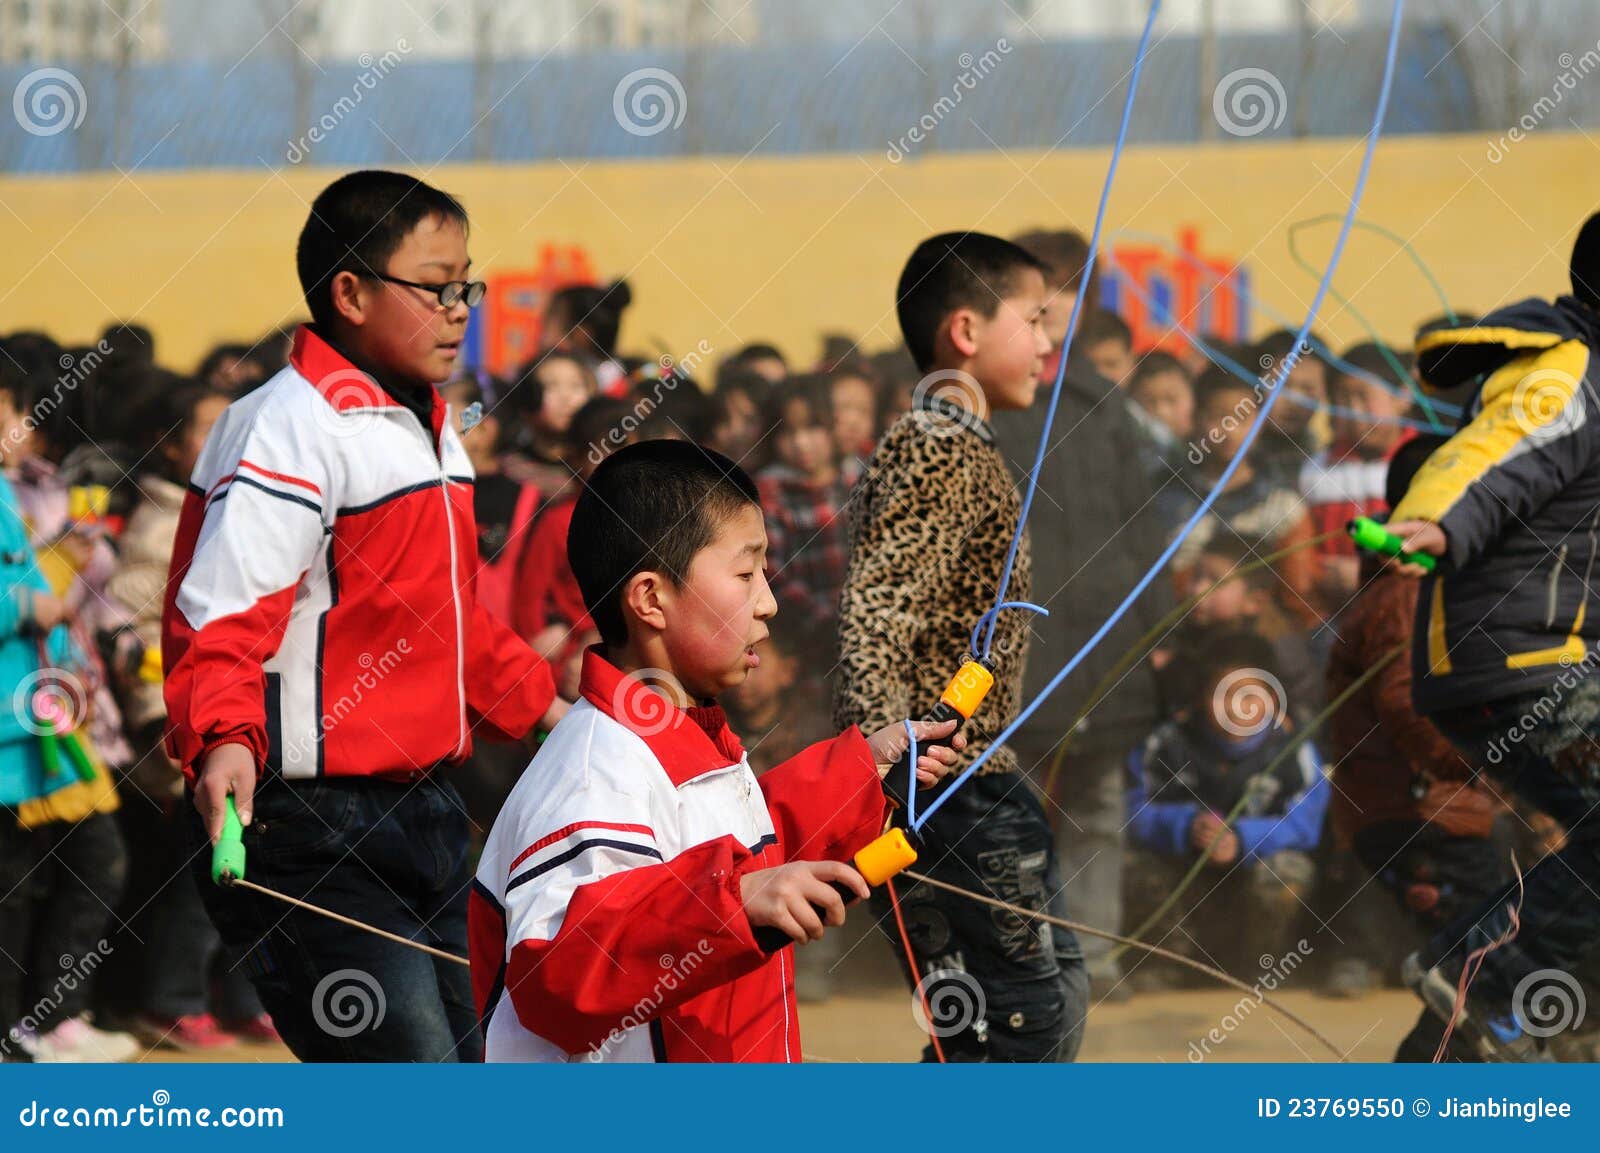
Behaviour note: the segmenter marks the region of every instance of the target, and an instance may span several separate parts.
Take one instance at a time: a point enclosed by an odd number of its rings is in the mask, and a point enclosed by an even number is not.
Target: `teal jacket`
[[[11,484],[0,475],[0,580],[5,585],[0,597],[0,804],[12,809],[26,801],[51,793],[75,783],[72,773],[62,773],[47,782],[39,749],[39,738],[29,727],[25,704],[40,664],[35,638],[27,630],[29,600],[35,592],[48,594],[51,590],[38,567]],[[57,666],[70,668],[72,646],[66,629],[58,626],[47,639],[51,659]]]

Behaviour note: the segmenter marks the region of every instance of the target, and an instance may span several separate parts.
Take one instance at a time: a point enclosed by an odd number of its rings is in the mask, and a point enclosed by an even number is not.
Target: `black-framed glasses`
[[[374,272],[373,277],[382,281],[425,291],[435,295],[440,306],[447,309],[453,307],[464,300],[469,308],[474,308],[481,302],[486,292],[486,283],[482,281],[451,281],[444,284],[425,284]]]

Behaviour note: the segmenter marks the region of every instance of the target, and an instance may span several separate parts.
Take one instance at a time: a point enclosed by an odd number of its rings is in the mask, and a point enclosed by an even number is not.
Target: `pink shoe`
[[[262,1012],[255,1017],[244,1021],[229,1023],[229,1031],[242,1039],[253,1043],[270,1044],[282,1044],[282,1038],[274,1026],[268,1013]]]
[[[237,1039],[222,1028],[214,1017],[208,1013],[186,1015],[175,1018],[164,1018],[145,1015],[139,1019],[140,1031],[148,1036],[153,1046],[169,1048],[181,1051],[199,1051],[219,1049],[234,1044]]]

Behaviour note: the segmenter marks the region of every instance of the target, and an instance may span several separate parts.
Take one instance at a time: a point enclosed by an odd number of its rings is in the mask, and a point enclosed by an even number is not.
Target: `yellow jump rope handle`
[[[917,853],[901,829],[893,828],[881,835],[855,854],[852,863],[871,887],[877,887],[917,861]],[[758,944],[765,952],[772,953],[794,942],[788,934],[773,926],[762,926],[755,929],[754,935]],[[856,893],[840,881],[831,883],[847,907],[858,899]],[[813,904],[820,916],[822,911]]]
[[[222,884],[225,876],[229,879],[243,879],[245,875],[246,854],[242,839],[243,828],[238,816],[234,798],[230,793],[225,800],[225,818],[221,837],[213,850],[211,873],[213,883]]]

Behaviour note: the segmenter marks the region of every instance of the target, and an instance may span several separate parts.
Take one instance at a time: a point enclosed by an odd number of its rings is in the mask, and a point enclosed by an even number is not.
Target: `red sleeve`
[[[547,623],[547,608],[552,577],[547,527],[551,520],[547,510],[536,518],[525,539],[516,569],[512,614],[512,623],[517,633],[525,639],[532,639]]]
[[[527,1029],[575,1054],[597,1048],[614,1031],[631,1026],[754,970],[770,958],[757,945],[740,896],[741,867],[753,858],[732,837],[723,837],[692,848],[663,863],[628,869],[574,889],[554,939],[518,941],[509,957],[505,983],[520,1021]],[[663,977],[663,959],[672,957],[670,987]]]
[[[846,861],[883,831],[886,802],[872,752],[859,728],[853,725],[840,736],[813,745],[757,778],[779,837],[779,847],[785,861],[828,859]]]
[[[491,739],[513,741],[523,738],[547,712],[556,696],[553,674],[549,666],[511,629],[474,600],[467,644],[465,674],[468,710],[487,727],[485,734]]]

